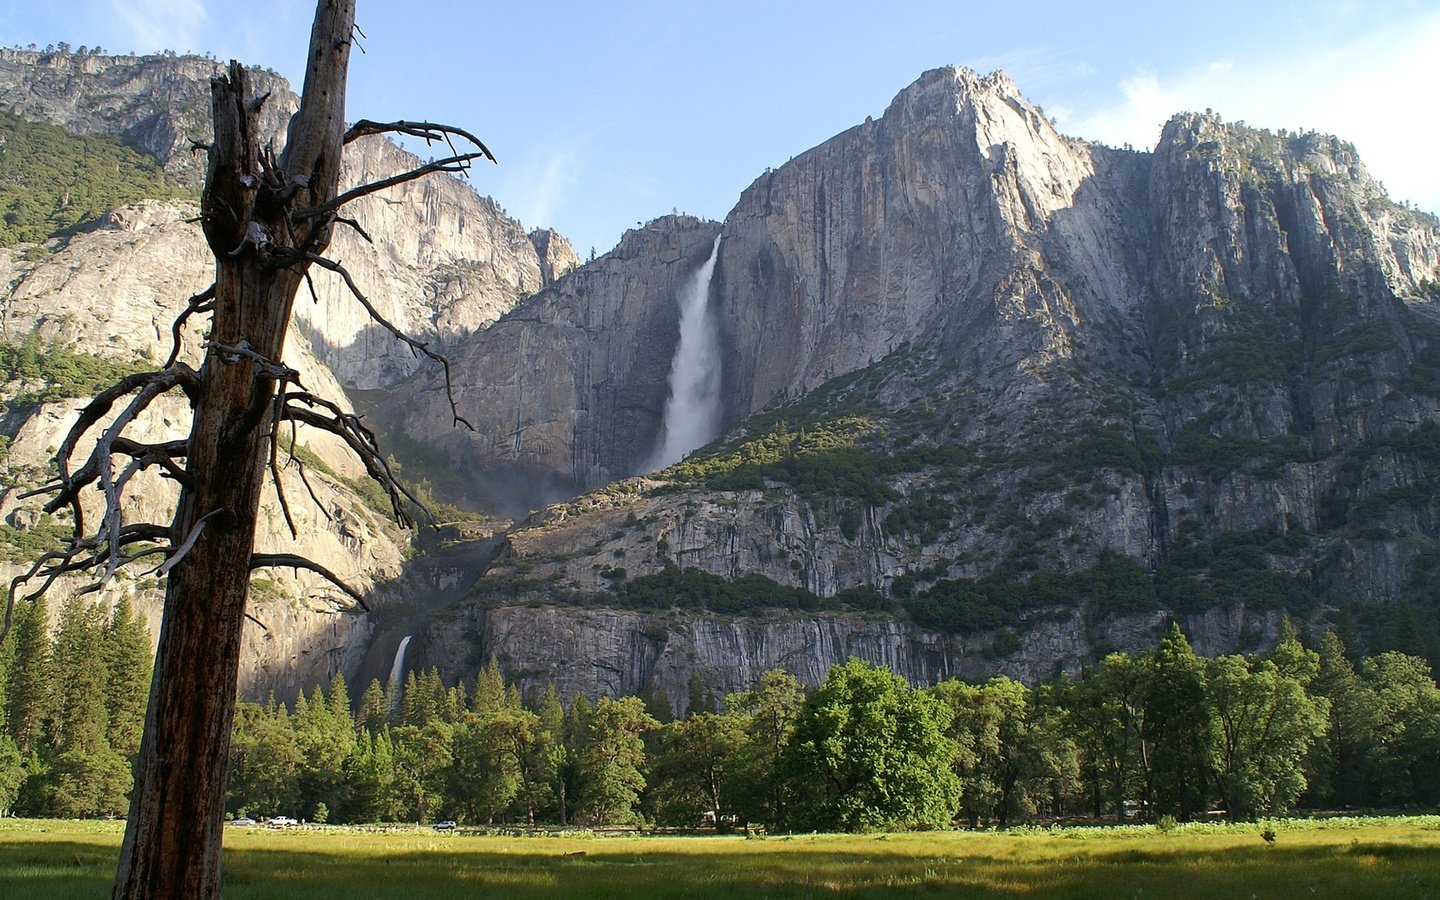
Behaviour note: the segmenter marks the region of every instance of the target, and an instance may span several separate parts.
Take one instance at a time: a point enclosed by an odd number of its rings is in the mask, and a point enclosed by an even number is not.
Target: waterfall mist
[[[717,235],[707,262],[684,284],[676,299],[680,307],[680,334],[669,377],[670,394],[666,404],[661,432],[662,439],[650,457],[640,468],[642,472],[656,471],[678,462],[688,453],[713,439],[718,433],[720,409],[721,361],[715,324],[708,311],[709,287],[718,255],[721,238]]]

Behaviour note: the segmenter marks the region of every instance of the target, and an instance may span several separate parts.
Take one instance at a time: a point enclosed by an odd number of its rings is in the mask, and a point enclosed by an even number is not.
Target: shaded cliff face
[[[1283,616],[1276,611],[1247,609],[1242,605],[1172,619],[1161,613],[1109,621],[1103,640],[1097,640],[1080,615],[1046,621],[1027,632],[1019,646],[998,649],[994,632],[963,636],[935,632],[883,617],[853,615],[717,617],[694,613],[515,607],[476,611],[433,624],[406,653],[413,668],[436,666],[443,672],[472,672],[480,660],[496,659],[528,700],[537,701],[550,684],[564,700],[576,696],[667,696],[676,715],[683,715],[695,699],[690,694],[695,672],[712,699],[753,688],[764,672],[779,668],[795,674],[807,687],[818,687],[831,667],[854,657],[888,668],[920,687],[955,677],[979,682],[1000,673],[1033,685],[1063,674],[1072,677],[1105,652],[1140,652],[1154,647],[1173,621],[1180,621],[1198,654],[1208,656],[1255,651],[1276,641]]]
[[[665,217],[626,234],[614,250],[530,298],[486,330],[457,346],[451,356],[459,414],[475,425],[474,432],[446,428],[452,417],[439,374],[427,371],[397,392],[386,413],[399,421],[402,440],[444,453],[444,460],[430,465],[458,467],[479,499],[513,515],[632,474],[650,452],[660,427],[667,391],[666,381],[678,334],[677,292],[707,258],[719,226],[688,217]]]
[[[488,327],[523,297],[533,294],[579,264],[567,240],[551,231],[527,234],[521,224],[505,215],[492,200],[479,196],[466,182],[444,175],[422,178],[361,199],[347,207],[347,212],[374,240],[367,241],[350,228],[337,228],[329,255],[345,265],[380,314],[398,328],[445,353],[466,336]],[[372,322],[338,275],[320,270],[312,276],[316,289],[313,298],[297,297],[294,318],[319,355],[347,388],[386,389],[425,366],[424,361],[382,327]],[[349,144],[341,174],[342,186],[364,184],[418,167],[423,161],[385,140],[371,137]],[[477,180],[487,173],[478,168]]]
[[[553,232],[528,233],[490,201],[452,177],[431,177],[358,201],[350,213],[374,241],[340,227],[331,248],[385,319],[437,347],[484,327],[526,295],[542,288],[578,264],[567,241]],[[41,245],[0,249],[0,339],[16,345],[30,336],[125,363],[157,364],[169,354],[172,323],[188,299],[210,284],[213,267],[191,202],[146,202],[114,211],[73,236]],[[54,122],[74,131],[119,134],[198,187],[206,160],[189,147],[209,139],[210,79],[221,66],[197,57],[113,57],[0,50],[0,106],[22,116]],[[281,474],[297,532],[292,535],[274,495],[266,498],[257,543],[261,549],[302,553],[364,590],[398,575],[410,541],[370,508],[351,481],[365,475],[338,439],[300,429],[296,441],[317,457],[304,484],[292,465]],[[374,624],[321,580],[302,572],[262,572],[252,593],[240,684],[247,697],[293,696],[295,688],[359,670]],[[370,320],[336,275],[316,270],[313,295],[299,297],[285,356],[308,389],[349,409],[341,383],[349,387],[383,387],[415,370],[417,359]],[[9,449],[0,466],[0,518],[20,529],[40,522],[36,501],[18,497],[45,480],[46,461],[78,414],[80,400],[35,403],[25,395],[45,386],[38,382],[3,385],[6,410],[0,421]],[[415,168],[420,160],[381,139],[364,138],[348,146],[341,184],[352,186]],[[259,93],[269,92],[261,125],[279,147],[296,99],[282,78],[252,70]],[[126,515],[136,521],[168,522],[175,494],[171,483],[137,479]],[[108,601],[128,592],[158,630],[161,587],[155,580],[124,574],[101,596]],[[182,404],[161,404],[142,425],[155,440],[179,438],[190,422]],[[198,365],[204,335],[194,326],[183,334],[182,358]]]

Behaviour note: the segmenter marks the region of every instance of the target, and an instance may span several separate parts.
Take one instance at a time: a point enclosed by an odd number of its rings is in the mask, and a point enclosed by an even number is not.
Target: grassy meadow
[[[649,898],[970,896],[974,897],[1073,897],[1440,898],[1440,817],[1274,821],[1263,825],[1198,824],[1160,831],[1151,826],[1011,830],[1003,833],[941,832],[881,835],[713,836],[489,836],[436,833],[427,829],[399,832],[226,830],[225,895],[232,900],[271,898],[451,898],[459,896]],[[123,824],[52,820],[0,820],[0,897],[107,898]]]

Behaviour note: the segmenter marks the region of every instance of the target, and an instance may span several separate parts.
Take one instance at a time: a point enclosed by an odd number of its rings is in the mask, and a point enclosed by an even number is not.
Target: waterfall
[[[412,635],[406,635],[402,639],[398,647],[392,666],[389,678],[389,683],[391,694],[391,702],[392,706],[398,705],[403,687],[401,680],[403,673],[404,659],[408,645],[412,638]]]
[[[713,439],[718,432],[720,408],[721,364],[718,338],[714,322],[708,311],[709,287],[718,256],[721,237],[717,235],[707,261],[685,284],[677,296],[680,313],[680,337],[671,365],[669,380],[670,393],[665,408],[661,432],[663,439],[640,470],[646,472],[659,470],[681,460],[685,455]]]

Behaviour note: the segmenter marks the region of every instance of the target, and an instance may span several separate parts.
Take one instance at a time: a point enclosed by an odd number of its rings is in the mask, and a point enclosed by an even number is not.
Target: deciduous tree
[[[1282,642],[1268,658],[1248,660],[1239,656],[1222,656],[1207,663],[1206,694],[1214,730],[1209,752],[1215,785],[1230,819],[1249,819],[1259,815],[1278,815],[1287,812],[1306,786],[1305,765],[1310,748],[1323,736],[1328,716],[1328,701],[1308,694],[1306,689],[1318,671],[1318,656],[1291,640]]]
[[[660,726],[645,710],[643,701],[635,697],[616,699],[601,697],[585,720],[575,757],[578,786],[574,808],[596,826],[634,823],[637,817],[639,798],[646,785],[647,762],[643,736]]]
[[[781,669],[771,669],[762,674],[757,684],[750,690],[729,695],[724,702],[728,710],[745,718],[746,740],[737,763],[740,775],[736,796],[737,810],[743,821],[777,824],[784,819],[786,790],[779,769],[780,759],[789,741],[805,699],[801,684],[793,674]]]
[[[830,669],[820,688],[806,700],[781,760],[782,769],[795,794],[784,823],[791,828],[856,831],[948,825],[957,809],[961,789],[950,764],[957,754],[954,742],[943,734],[953,713],[928,692],[912,690],[902,677],[854,658]]]

